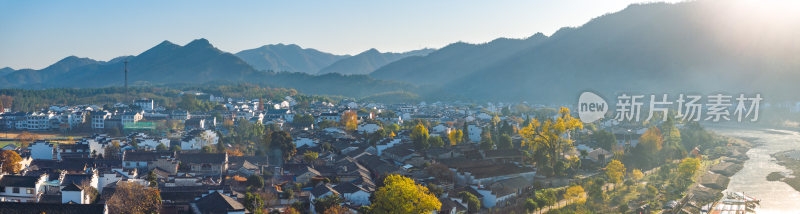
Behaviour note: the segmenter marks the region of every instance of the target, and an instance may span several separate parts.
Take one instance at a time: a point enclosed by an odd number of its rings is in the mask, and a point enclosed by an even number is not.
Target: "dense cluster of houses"
[[[389,174],[404,175],[423,185],[442,187],[443,193],[437,196],[442,203],[441,213],[466,213],[467,205],[457,193],[467,191],[478,197],[483,207],[490,208],[509,206],[523,193],[533,188],[537,170],[525,160],[526,156],[520,149],[484,150],[479,147],[482,131],[493,118],[490,114],[508,108],[508,104],[489,104],[481,106],[470,104],[446,103],[389,105],[343,101],[336,105],[324,102],[311,103],[309,108],[297,112],[294,101],[290,96],[279,102],[258,103],[261,100],[227,99],[211,95],[209,101],[223,103],[227,111],[219,113],[226,118],[246,119],[253,123],[275,124],[290,132],[297,150],[296,156],[288,161],[283,160],[279,151],[259,156],[233,156],[226,153],[204,153],[200,151],[203,146],[217,146],[223,132],[211,112],[168,111],[145,99],[133,102],[134,109],[119,103],[117,107],[125,110],[111,112],[95,106],[55,107],[46,112],[28,113],[5,113],[0,120],[5,129],[24,130],[44,130],[88,124],[95,130],[103,130],[110,126],[143,127],[136,123],[164,120],[181,120],[187,129],[180,138],[127,130],[121,138],[98,133],[71,144],[61,144],[45,141],[36,141],[22,148],[10,145],[2,149],[16,150],[23,158],[21,173],[0,172],[0,203],[21,208],[30,207],[27,203],[37,203],[49,206],[81,207],[107,213],[104,203],[113,193],[118,182],[134,182],[149,186],[144,177],[155,174],[163,203],[161,213],[250,213],[242,205],[247,188],[240,178],[260,175],[267,181],[266,190],[278,197],[267,205],[269,209],[281,211],[297,203],[308,203],[309,213],[314,213],[315,200],[330,195],[337,195],[345,200],[343,206],[354,210],[370,204],[370,197],[377,189],[377,180]],[[445,140],[451,131],[467,127],[469,142],[432,148],[421,151],[414,149],[409,130],[402,130],[375,143],[368,143],[364,136],[390,124],[401,124],[422,118],[437,125],[428,128],[432,136],[442,136]],[[312,115],[315,122],[340,121],[344,112],[356,109],[369,109],[358,113],[359,124],[355,132],[346,131],[341,127],[316,128],[312,125],[289,126],[298,115]],[[601,163],[611,159],[612,153],[589,143],[578,144],[575,151],[568,151],[568,155],[576,155],[583,151],[588,155],[585,159]],[[625,130],[618,133],[621,145],[630,145],[638,131]],[[95,203],[90,204],[85,190],[90,185],[101,194]],[[314,151],[319,157],[312,161],[305,160],[302,155]],[[118,145],[119,150],[107,151],[111,145]],[[521,137],[513,136],[514,144],[519,144]],[[519,127],[518,122],[509,121],[511,125]],[[163,150],[176,147],[181,150]]]

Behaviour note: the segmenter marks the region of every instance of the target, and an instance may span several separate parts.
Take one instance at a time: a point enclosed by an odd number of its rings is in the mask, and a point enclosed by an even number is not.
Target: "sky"
[[[329,53],[353,55],[372,48],[385,52],[400,52],[424,48],[439,48],[454,42],[484,43],[500,37],[513,38],[526,38],[538,32],[550,35],[562,27],[577,27],[600,15],[618,11],[633,3],[654,2],[650,0],[501,0],[497,1],[475,0],[443,0],[439,1],[421,0],[387,1],[365,0],[319,1],[294,0],[290,1],[254,0],[232,1],[190,0],[161,1],[155,0],[120,1],[24,1],[0,0],[0,67],[41,69],[63,58],[71,55],[105,61],[123,55],[137,55],[165,40],[182,45],[199,38],[207,38],[216,48],[233,53],[270,44],[297,44],[305,48],[312,48]]]

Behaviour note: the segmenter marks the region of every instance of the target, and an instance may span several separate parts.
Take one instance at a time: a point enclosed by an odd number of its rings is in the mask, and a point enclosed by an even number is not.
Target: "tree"
[[[247,185],[254,188],[259,189],[263,188],[265,184],[264,183],[264,179],[260,175],[254,174],[247,178]]]
[[[681,186],[687,186],[690,182],[694,174],[700,167],[700,163],[699,159],[693,158],[684,158],[678,166],[677,172],[678,170],[677,183]]]
[[[24,148],[28,147],[29,144],[39,139],[38,135],[36,135],[26,131],[23,131],[23,132],[17,135],[15,139],[20,147],[20,148]]]
[[[471,142],[470,137],[469,139],[469,134],[468,123],[464,122],[464,125],[462,131],[462,140],[458,142]]]
[[[534,119],[524,128],[520,131],[520,135],[524,138],[522,145],[532,151],[539,150],[543,150],[547,158],[547,166],[555,171],[557,163],[563,151],[568,151],[574,148],[572,139],[564,137],[574,130],[583,129],[583,123],[579,120],[571,116],[569,109],[565,107],[561,107],[559,111],[560,116],[555,119],[548,119],[544,122]]]
[[[463,132],[459,129],[455,129],[457,130],[452,131],[448,134],[448,138],[450,142],[451,145],[456,145],[462,142],[463,142]]]
[[[616,144],[616,137],[613,133],[601,129],[595,132],[591,135],[591,139],[596,142],[602,148],[608,151],[612,151],[612,147]]]
[[[354,214],[351,210],[342,206],[337,204],[337,205],[332,206],[325,210],[322,214]]]
[[[306,151],[303,155],[303,159],[306,163],[310,163],[317,159],[319,156],[320,155],[316,152],[310,151]]]
[[[345,111],[343,115],[341,117],[341,123],[345,128],[345,130],[352,131],[356,130],[357,129],[358,121],[357,113],[355,111],[349,110],[351,111]]]
[[[463,191],[459,193],[459,195],[464,203],[465,202],[466,202],[468,206],[468,212],[471,213],[478,213],[480,209],[481,205],[481,203],[477,196],[465,191]]]
[[[538,205],[534,199],[528,198],[525,203],[526,212],[531,213],[537,209],[538,209]]]
[[[112,141],[112,144],[105,147],[103,157],[106,159],[120,159],[120,146],[118,141]]]
[[[18,163],[22,160],[19,154],[18,155],[15,151],[9,150],[0,150],[0,163],[2,163],[2,170],[0,170],[0,171],[14,173],[18,173],[21,169],[21,165]]]
[[[509,135],[504,133],[504,134],[501,135],[497,144],[496,143],[497,149],[509,149],[513,148],[512,139]]]
[[[288,132],[284,131],[274,131],[265,136],[264,142],[267,147],[273,149],[279,149],[282,153],[283,160],[290,160],[296,153],[296,146],[292,138]]]
[[[96,188],[92,186],[92,184],[90,180],[86,179],[80,185],[81,189],[83,189],[85,193],[85,194],[89,196],[89,202],[90,204],[95,202],[96,199],[99,194],[99,192]]]
[[[213,149],[209,146],[205,145],[207,146],[203,146],[201,149],[201,152],[204,153],[209,154],[207,153],[212,153],[213,151]]]
[[[657,153],[663,148],[663,139],[661,131],[656,126],[651,126],[640,136],[639,143],[636,147],[636,150],[632,153],[638,156],[639,163],[641,163],[646,167],[652,166],[657,163],[658,159],[655,158],[661,156]]]
[[[157,151],[166,151],[168,149],[166,145],[162,143],[160,143],[156,148]]]
[[[173,145],[170,149],[170,151],[181,151],[181,147],[177,145]]]
[[[609,181],[613,183],[617,183],[621,182],[623,177],[626,170],[625,167],[620,161],[616,160],[612,160],[606,167],[606,174],[609,179]]]
[[[342,203],[344,203],[344,201],[339,195],[335,194],[331,194],[324,197],[315,199],[313,202],[315,211],[318,213],[323,213],[330,208],[338,205]]]
[[[418,123],[413,129],[411,134],[411,138],[414,145],[417,150],[420,151],[426,149],[430,147],[430,145],[428,141],[429,136],[428,131],[422,123]]]
[[[427,213],[440,210],[441,206],[441,202],[435,196],[429,192],[427,188],[416,183],[412,180],[406,177],[399,175],[389,175],[384,180],[385,186],[379,188],[374,194],[374,199],[371,205],[372,212],[380,214],[393,213]]]
[[[428,139],[428,142],[429,140],[431,146],[434,147],[438,147],[440,148],[444,146],[444,142],[440,136],[433,136]]]
[[[537,201],[538,205],[542,206],[542,207],[546,206],[550,206],[555,204],[557,199],[556,192],[552,189],[546,189],[535,192],[535,197]]]
[[[684,148],[681,142],[682,141],[681,136],[680,130],[675,126],[675,121],[671,115],[662,125],[663,135],[664,133],[663,140],[664,138],[663,147],[663,151],[659,154],[666,160],[671,160],[680,159],[686,156],[687,154],[686,148]]]
[[[152,187],[157,187],[158,185],[157,180],[157,176],[154,171],[151,170],[146,177],[145,180],[149,182],[149,186]]]
[[[243,205],[244,205],[246,209],[253,212],[254,213],[263,213],[262,210],[264,205],[264,201],[258,194],[254,194],[250,192],[247,192],[245,196]]]
[[[639,180],[643,178],[644,176],[645,175],[641,172],[642,171],[638,169],[634,169],[631,173],[631,178],[635,180]]]
[[[493,150],[495,146],[493,138],[492,139],[491,129],[483,129],[481,133],[481,137],[480,148],[484,150]]]
[[[111,197],[106,203],[110,213],[158,213],[162,203],[158,188],[146,187],[133,182],[117,182],[114,194]]]
[[[583,198],[584,190],[582,186],[578,185],[573,185],[575,186],[568,187],[563,196],[563,198],[569,201],[578,200],[577,203],[583,203],[585,202],[585,198]]]

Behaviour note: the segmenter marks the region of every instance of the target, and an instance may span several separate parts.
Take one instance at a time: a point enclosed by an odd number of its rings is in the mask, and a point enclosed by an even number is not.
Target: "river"
[[[800,213],[800,193],[785,183],[780,181],[767,181],[766,176],[772,172],[780,172],[791,173],[788,169],[778,164],[770,155],[778,152],[795,149],[800,149],[800,133],[794,131],[767,129],[756,129],[712,128],[711,130],[723,135],[734,137],[741,138],[757,145],[748,151],[747,155],[750,159],[745,162],[743,169],[731,177],[731,181],[728,186],[725,192],[743,192],[751,196],[761,200],[760,207],[756,209],[756,213],[760,214],[765,213]]]

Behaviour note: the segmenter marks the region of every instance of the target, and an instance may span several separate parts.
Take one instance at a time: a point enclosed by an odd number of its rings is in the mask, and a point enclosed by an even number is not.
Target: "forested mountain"
[[[390,63],[407,57],[420,56],[426,55],[434,51],[434,49],[423,49],[400,53],[392,53],[390,52],[382,53],[375,49],[370,49],[357,55],[340,60],[326,67],[319,71],[320,74],[332,73],[349,74],[368,74],[385,65]]]
[[[491,43],[474,46],[477,50],[460,52],[475,52],[474,56],[456,56],[460,51],[448,51],[464,44],[455,44],[423,57],[411,57],[385,66],[372,74],[375,78],[398,80],[429,86],[428,97],[447,96],[462,98],[505,100],[527,100],[541,102],[572,103],[583,89],[609,94],[624,92],[633,93],[691,93],[711,94],[724,91],[731,94],[743,92],[769,94],[772,99],[788,98],[796,100],[800,97],[790,92],[799,89],[796,82],[800,77],[800,40],[796,39],[800,32],[800,20],[788,14],[778,14],[746,7],[742,1],[691,1],[676,4],[656,3],[630,6],[619,12],[598,17],[578,28],[563,28],[549,37],[533,36],[530,45],[516,50],[500,48]],[[449,52],[451,56],[441,56]]]
[[[512,39],[502,38],[483,44],[471,44],[460,42],[454,43],[424,56],[413,56],[401,59],[382,67],[370,75],[378,79],[397,80],[421,85],[428,84],[437,84],[449,81],[468,75],[481,68],[494,64],[499,60],[504,59],[523,50],[537,45],[548,38],[542,34],[537,34],[525,39]]]
[[[236,55],[257,70],[282,72],[280,71],[297,72],[315,74],[321,69],[332,64],[337,61],[349,57],[348,55],[336,55],[319,51],[314,49],[304,49],[297,45],[291,44],[287,45],[281,44],[265,45],[258,48],[240,51]]]
[[[1,77],[16,71],[16,70],[13,69],[9,67],[5,67],[1,69],[0,70],[0,77]]]
[[[0,78],[0,88],[81,88],[122,86],[124,82],[124,61],[128,60],[129,84],[135,86],[174,84],[199,84],[212,82],[223,83],[252,83],[268,86],[294,88],[305,93],[351,96],[356,97],[391,91],[412,89],[413,85],[375,80],[367,76],[344,76],[337,74],[320,75],[320,76],[301,73],[257,71],[239,58],[232,54],[221,51],[212,46],[206,39],[197,39],[184,46],[165,41],[136,56],[120,57],[104,63],[84,58],[68,57],[42,70],[25,69],[16,71]]]

